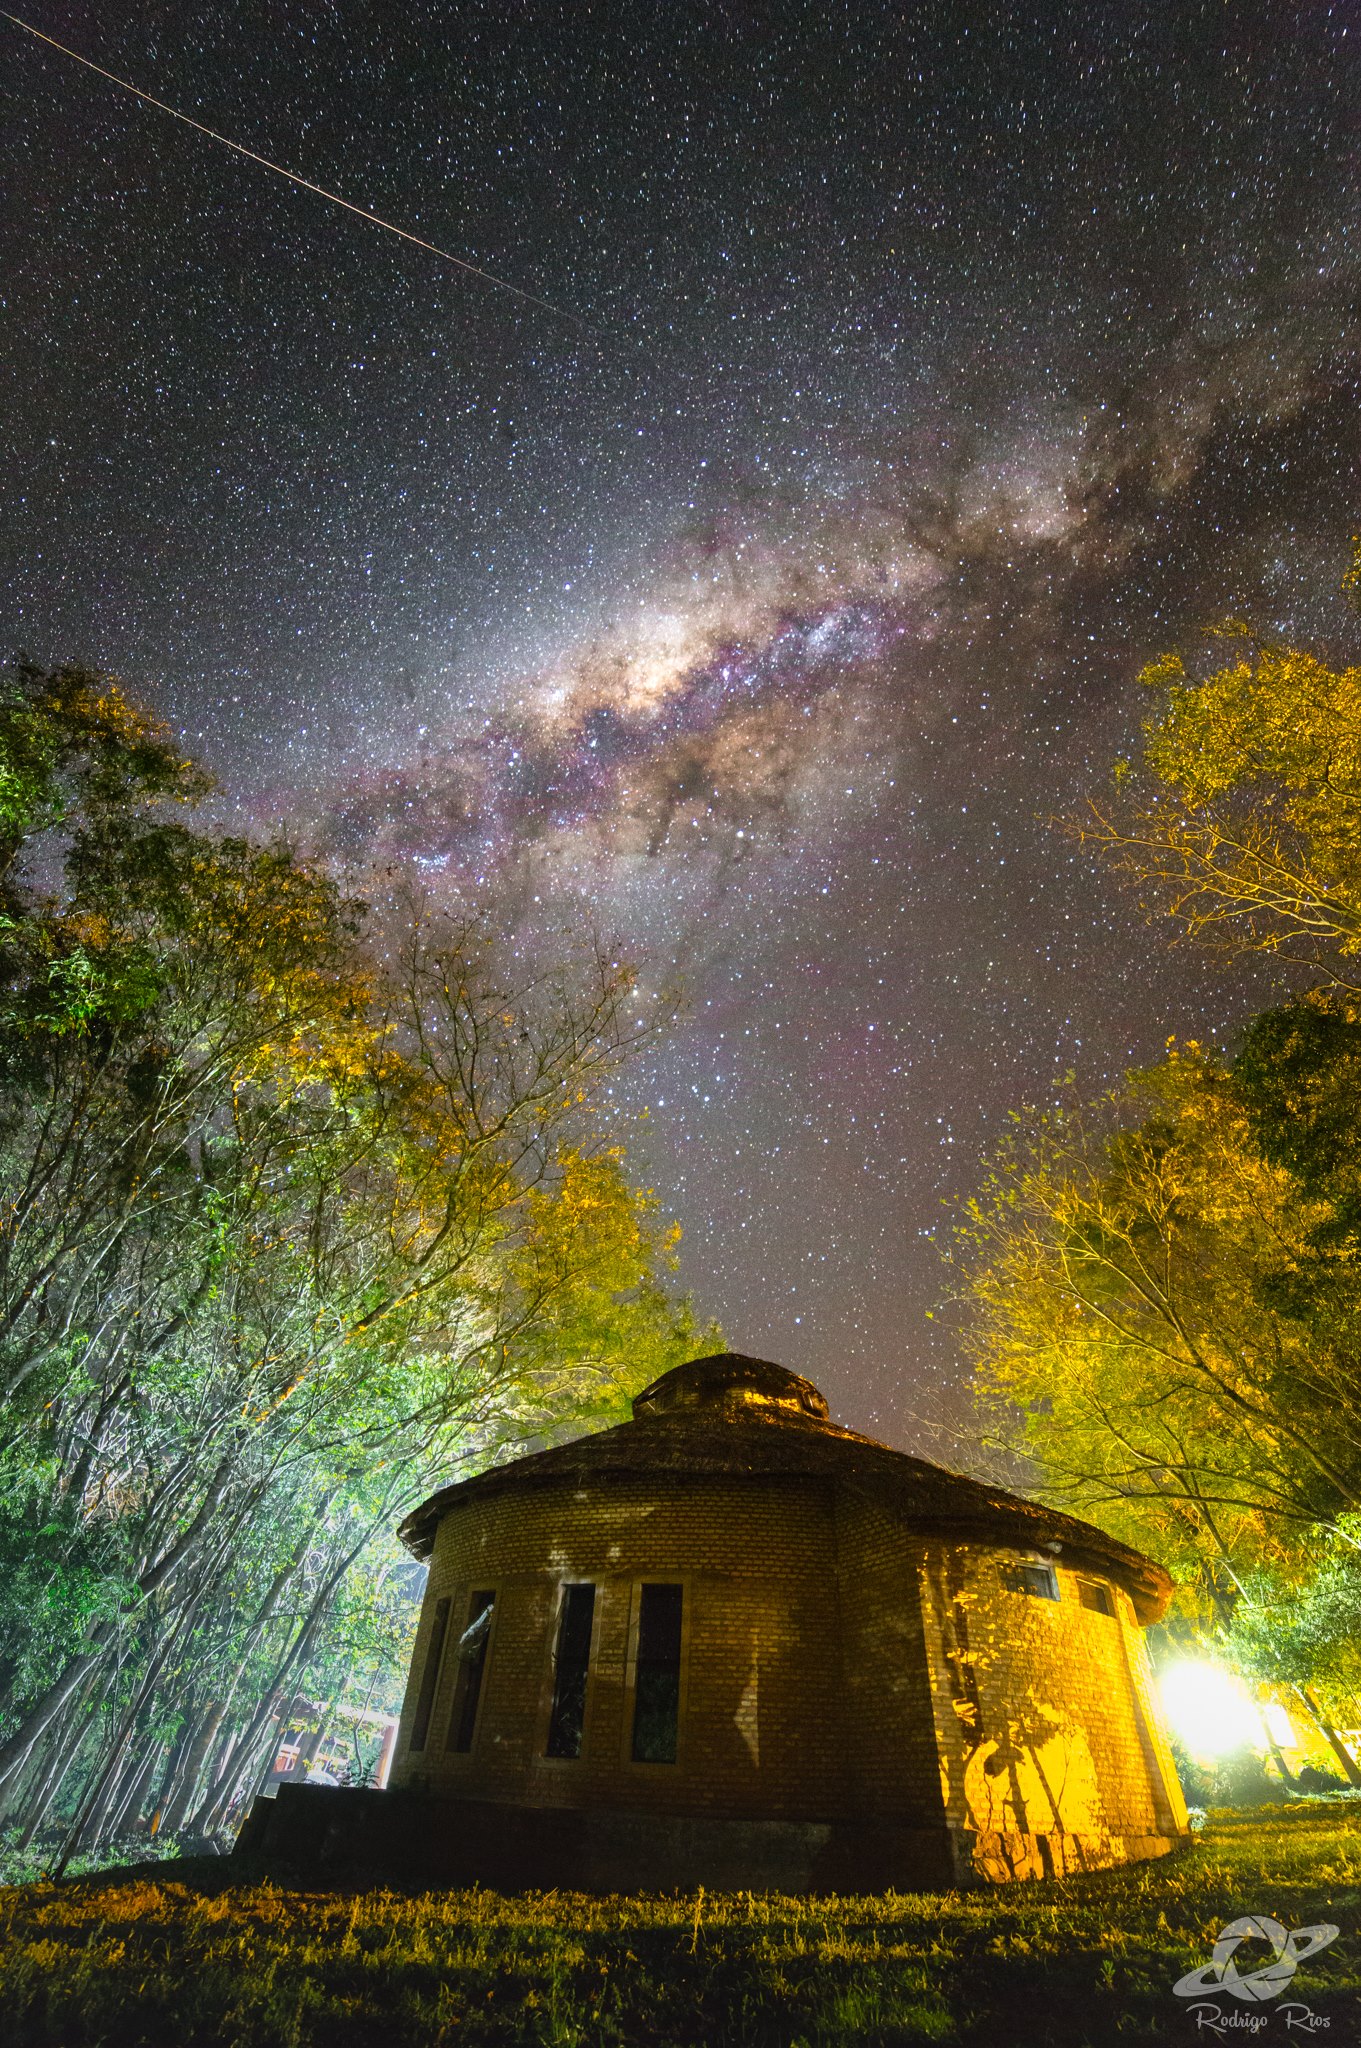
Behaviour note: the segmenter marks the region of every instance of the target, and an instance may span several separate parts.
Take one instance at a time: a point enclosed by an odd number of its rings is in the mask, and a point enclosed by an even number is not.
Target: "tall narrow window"
[[[676,1760],[680,1682],[683,1590],[679,1584],[644,1584],[640,1590],[636,1653],[632,1756],[637,1761],[668,1764]]]
[[[576,1758],[581,1754],[595,1595],[593,1584],[569,1584],[563,1588],[555,1648],[553,1697],[546,1752],[549,1757]]]
[[[424,1750],[427,1739],[448,1627],[450,1599],[442,1596],[435,1604],[434,1616],[411,1735],[410,1750],[414,1752]]]
[[[468,1623],[456,1646],[458,1670],[446,1744],[448,1750],[467,1753],[472,1747],[488,1653],[495,1597],[492,1591],[476,1591],[471,1597]]]

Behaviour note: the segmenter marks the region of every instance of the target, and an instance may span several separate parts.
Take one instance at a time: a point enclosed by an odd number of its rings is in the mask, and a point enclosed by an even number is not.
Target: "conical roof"
[[[775,1364],[732,1352],[691,1361],[664,1374],[634,1398],[632,1421],[495,1467],[441,1489],[405,1517],[398,1533],[416,1557],[429,1558],[442,1514],[459,1502],[498,1494],[665,1474],[668,1480],[738,1475],[808,1477],[876,1498],[914,1533],[1033,1550],[1112,1576],[1130,1592],[1141,1621],[1156,1620],[1166,1608],[1173,1587],[1166,1571],[1144,1555],[1083,1521],[892,1448],[830,1422],[827,1401],[813,1383]]]

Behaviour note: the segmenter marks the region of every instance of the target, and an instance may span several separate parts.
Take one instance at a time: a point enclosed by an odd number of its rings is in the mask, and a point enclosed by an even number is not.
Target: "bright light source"
[[[1265,1735],[1259,1711],[1241,1680],[1229,1670],[1212,1663],[1186,1660],[1167,1667],[1158,1676],[1164,1711],[1172,1732],[1195,1759],[1216,1759],[1244,1746],[1262,1747]]]

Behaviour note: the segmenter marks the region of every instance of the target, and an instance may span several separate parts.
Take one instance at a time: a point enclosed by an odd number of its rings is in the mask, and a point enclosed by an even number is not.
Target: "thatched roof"
[[[417,1558],[429,1558],[440,1519],[453,1506],[475,1498],[549,1488],[588,1489],[604,1481],[665,1475],[668,1480],[746,1475],[755,1481],[812,1478],[872,1497],[913,1533],[1033,1550],[1114,1578],[1130,1592],[1142,1622],[1158,1619],[1171,1597],[1171,1579],[1160,1565],[1083,1521],[904,1453],[831,1423],[824,1397],[810,1382],[772,1363],[729,1353],[690,1362],[664,1375],[634,1399],[632,1421],[501,1465],[438,1491],[405,1518],[398,1533]]]

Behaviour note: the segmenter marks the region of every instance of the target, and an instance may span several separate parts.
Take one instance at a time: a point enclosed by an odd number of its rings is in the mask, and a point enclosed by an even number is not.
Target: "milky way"
[[[134,3],[113,26],[81,8],[38,24],[256,149],[591,321],[597,345],[375,236],[28,47],[6,47],[3,421],[8,487],[0,539],[11,645],[109,665],[155,696],[224,779],[223,815],[298,832],[353,870],[411,871],[429,888],[491,904],[524,938],[590,917],[642,958],[645,982],[682,981],[688,1018],[616,1100],[639,1170],[686,1227],[683,1275],[735,1343],[811,1372],[847,1421],[941,1449],[958,1364],[936,1245],[1008,1111],[1072,1068],[1095,1087],[1178,1031],[1224,1035],[1269,986],[1167,951],[1047,821],[1100,786],[1138,719],[1137,669],[1153,652],[1230,610],[1341,649],[1351,629],[1335,588],[1359,510],[1361,5],[798,9],[317,8],[233,4],[212,11]]]
[[[1193,359],[1159,362],[1152,378],[1081,412],[1071,404],[1006,435],[990,456],[973,449],[869,465],[872,488],[851,477],[740,522],[726,515],[634,573],[645,594],[609,631],[512,680],[514,710],[423,727],[417,757],[401,742],[394,760],[328,797],[327,843],[354,858],[412,859],[425,871],[506,873],[532,848],[541,880],[545,854],[568,868],[585,853],[707,856],[720,867],[774,839],[786,847],[857,816],[883,796],[884,777],[865,773],[866,762],[890,768],[915,727],[968,699],[974,671],[999,619],[1024,621],[1030,637],[1056,633],[1075,592],[1111,580],[1200,477],[1215,439],[1298,422],[1316,403],[1319,363],[1346,364],[1361,334],[1358,266],[1348,257],[1293,281],[1288,319],[1260,305],[1243,333]]]

